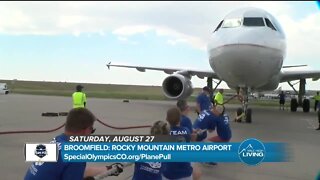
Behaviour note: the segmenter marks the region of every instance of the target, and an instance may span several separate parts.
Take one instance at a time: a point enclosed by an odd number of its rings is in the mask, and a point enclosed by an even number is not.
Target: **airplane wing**
[[[214,79],[220,79],[215,72],[211,71],[193,70],[188,69],[172,68],[161,68],[153,67],[139,66],[123,65],[111,64],[111,62],[110,62],[106,65],[110,70],[110,67],[116,67],[131,68],[136,69],[141,72],[145,72],[147,70],[151,70],[162,71],[168,74],[172,74],[176,72],[179,72],[186,73],[191,76],[196,76],[202,79],[206,77],[210,77]]]
[[[286,71],[282,70],[280,77],[280,81],[283,82],[294,81],[292,80],[307,79],[312,78],[313,81],[320,79],[320,71],[318,70],[308,70],[290,71]]]
[[[284,68],[288,68],[299,67],[303,67],[308,65],[285,65],[281,67]]]

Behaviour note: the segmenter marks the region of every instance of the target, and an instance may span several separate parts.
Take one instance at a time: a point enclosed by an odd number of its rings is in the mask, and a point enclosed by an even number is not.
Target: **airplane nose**
[[[262,86],[277,74],[278,74],[281,68],[284,56],[285,48],[285,44],[284,39],[278,36],[276,32],[263,27],[242,27],[238,29],[226,28],[214,34],[208,46],[209,53],[210,65],[217,75],[228,84],[235,86],[240,86],[257,87]]]
[[[232,44],[226,45],[216,49],[212,50],[210,56],[210,64],[219,77],[223,77],[227,84],[235,84],[238,86],[243,86],[254,87],[261,86],[267,82],[278,70],[275,65],[279,59],[279,57],[275,57],[279,54],[272,49],[264,47],[260,45],[254,44],[242,44],[238,43],[236,44]]]

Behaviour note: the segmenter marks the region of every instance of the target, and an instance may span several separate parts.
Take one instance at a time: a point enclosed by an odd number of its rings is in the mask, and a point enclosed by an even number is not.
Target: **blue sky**
[[[253,6],[265,9],[277,18],[286,32],[288,46],[287,53],[286,65],[307,64],[307,69],[320,70],[320,64],[318,58],[320,54],[318,50],[320,37],[320,12],[316,2],[312,2],[132,2],[13,2],[0,2],[0,64],[1,70],[0,79],[11,79],[45,81],[59,81],[117,84],[160,85],[167,75],[162,72],[149,71],[143,73],[130,69],[113,68],[109,71],[104,64],[108,62],[135,65],[200,69],[208,70],[209,66],[205,47],[211,32],[222,18],[230,11],[241,6]],[[206,84],[205,80],[193,77],[192,81],[195,87],[200,87]],[[320,89],[319,81],[315,82],[308,81],[307,89]],[[285,90],[290,88],[285,84],[280,84]],[[224,83],[221,87],[227,87]]]

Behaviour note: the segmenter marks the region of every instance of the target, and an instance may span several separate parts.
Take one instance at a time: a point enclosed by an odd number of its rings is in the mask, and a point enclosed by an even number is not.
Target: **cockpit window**
[[[270,29],[271,27],[271,29],[276,31],[276,29],[268,18],[265,18],[266,24]]]
[[[241,19],[239,18],[235,19],[228,19],[224,20],[222,27],[225,28],[230,28],[237,27],[241,26]]]
[[[244,26],[265,26],[263,19],[264,18],[258,17],[245,17],[243,23]]]
[[[218,31],[218,30],[221,26],[223,22],[223,20],[222,20],[214,31],[214,32],[217,31]]]

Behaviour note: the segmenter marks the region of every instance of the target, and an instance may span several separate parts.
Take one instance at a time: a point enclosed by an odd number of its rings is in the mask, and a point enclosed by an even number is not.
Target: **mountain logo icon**
[[[248,139],[242,142],[239,147],[238,152],[239,157],[242,162],[248,165],[252,165],[251,166],[260,164],[263,160],[265,158],[266,150],[265,152],[265,147],[261,141],[251,138],[253,139]]]

